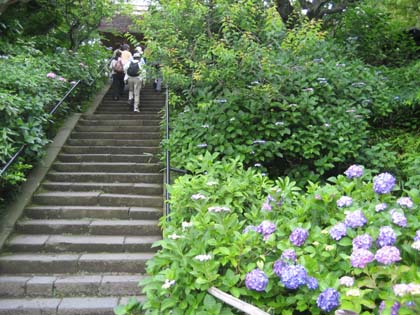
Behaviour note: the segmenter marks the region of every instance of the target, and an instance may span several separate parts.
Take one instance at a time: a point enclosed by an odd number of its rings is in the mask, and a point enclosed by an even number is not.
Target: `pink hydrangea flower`
[[[55,79],[56,78],[56,74],[52,72],[51,72],[47,74],[47,78]]]

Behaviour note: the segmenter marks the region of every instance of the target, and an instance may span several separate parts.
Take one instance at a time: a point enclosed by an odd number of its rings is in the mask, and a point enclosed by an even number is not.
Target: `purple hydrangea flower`
[[[261,208],[261,210],[266,211],[272,211],[272,207],[269,203],[265,202],[264,202]]]
[[[376,212],[380,212],[386,209],[388,205],[385,203],[381,203],[375,206],[375,210]]]
[[[243,233],[247,233],[251,231],[259,232],[258,231],[258,227],[257,227],[253,225],[248,225],[250,226],[245,227],[243,231]]]
[[[371,246],[372,242],[372,238],[367,234],[362,234],[364,235],[360,235],[354,238],[352,242],[353,246],[353,249],[364,249],[368,250]]]
[[[391,215],[392,221],[395,224],[401,227],[406,227],[407,223],[407,221],[406,217],[402,213],[395,211],[393,211]]]
[[[353,178],[357,178],[362,176],[363,174],[363,167],[360,165],[351,165],[344,173],[349,179]]]
[[[396,234],[393,229],[389,226],[383,226],[385,227],[381,227],[379,233],[378,237],[376,241],[378,247],[389,246],[393,245],[396,241],[397,237]]]
[[[280,279],[284,286],[288,289],[296,289],[301,286],[306,284],[307,277],[307,273],[304,267],[300,265],[289,265],[281,269],[280,275]]]
[[[375,177],[374,178],[373,188],[376,193],[381,194],[385,194],[390,192],[393,188],[396,182],[396,179],[389,173],[385,172],[380,174]]]
[[[276,261],[273,266],[273,270],[278,277],[280,277],[281,274],[283,269],[288,266],[288,263],[281,259],[280,259]]]
[[[337,308],[340,304],[340,294],[335,289],[331,288],[328,288],[322,292],[318,297],[317,300],[317,304],[320,309],[326,312],[329,312]]]
[[[398,315],[400,306],[400,303],[398,302],[394,302],[393,306],[391,308],[391,315]],[[382,301],[379,307],[379,315],[382,315],[382,313],[385,308],[385,303],[386,302]]]
[[[345,221],[345,225],[351,228],[354,228],[361,227],[368,222],[361,210],[356,210],[356,211],[348,213],[346,216]]]
[[[307,238],[309,234],[308,231],[302,228],[296,228],[291,234],[289,237],[289,239],[293,245],[297,246],[299,247],[303,245]]]
[[[347,230],[347,228],[345,224],[340,222],[341,223],[338,223],[331,228],[329,233],[330,233],[331,238],[335,240],[339,240],[343,237],[346,236]]]
[[[374,260],[374,255],[369,250],[361,249],[354,249],[350,257],[350,260],[353,267],[360,268],[364,268],[366,265]]]
[[[340,286],[341,285],[343,285],[347,287],[350,287],[354,285],[354,279],[353,277],[345,276],[344,276],[339,279]]]
[[[397,200],[397,205],[398,203],[401,207],[406,208],[412,208],[414,204],[413,203],[413,202],[410,197],[402,197]]]
[[[267,239],[270,235],[276,231],[276,225],[273,223],[269,221],[265,220],[257,227],[257,232],[258,232],[264,236],[264,239]]]
[[[257,291],[259,292],[264,291],[268,283],[268,278],[264,272],[257,268],[250,272],[246,275],[245,284],[248,289]]]
[[[307,280],[306,284],[308,288],[308,289],[312,290],[316,290],[318,287],[318,282],[316,278],[312,277],[307,277],[307,279],[305,280]]]
[[[339,198],[336,203],[338,207],[347,207],[351,205],[353,201],[351,197],[345,196],[343,196]]]
[[[414,241],[420,241],[420,230],[418,230],[417,229],[416,234],[414,238]]]
[[[391,264],[397,261],[401,260],[400,253],[399,249],[393,246],[384,246],[377,251],[375,257],[376,260],[381,263],[387,265]]]
[[[296,261],[296,252],[292,249],[288,249],[284,251],[281,255],[281,259],[285,260]]]

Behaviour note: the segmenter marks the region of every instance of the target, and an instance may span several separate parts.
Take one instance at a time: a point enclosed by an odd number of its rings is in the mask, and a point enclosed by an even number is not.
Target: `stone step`
[[[107,139],[68,139],[66,144],[72,146],[117,146],[121,147],[126,146],[151,147],[159,146],[160,139],[145,140],[129,140]]]
[[[57,162],[53,164],[52,168],[57,171],[62,172],[100,172],[139,173],[151,173],[158,172],[162,171],[162,165],[159,163],[132,163],[128,162],[112,163],[103,162],[103,163],[96,162],[66,163]]]
[[[130,154],[82,154],[84,155],[78,154],[60,154],[57,159],[62,162],[67,162],[71,163],[80,162],[113,162],[117,163],[121,162],[144,163],[155,163],[159,162],[158,158],[151,154],[144,154],[140,155]]]
[[[141,289],[138,284],[146,276],[135,274],[66,274],[26,276],[12,274],[10,275],[4,275],[0,276],[0,311],[2,308],[2,299],[7,298],[34,297],[53,298],[81,296],[95,296],[99,297],[108,296],[135,296],[139,294]]]
[[[127,206],[150,207],[162,207],[163,203],[163,196],[140,195],[116,194],[104,193],[98,191],[82,192],[73,192],[75,191],[63,192],[41,192],[34,194],[32,199],[34,204],[53,205],[83,205],[92,206],[96,205],[105,206]]]
[[[0,256],[0,274],[10,273],[15,274],[23,274],[68,273],[95,272],[93,273],[112,272],[145,273],[146,261],[153,257],[154,253],[93,253],[71,254],[65,253],[61,254],[37,253],[21,253],[17,254],[7,254]]]
[[[158,220],[111,220],[89,219],[70,220],[62,219],[42,219],[38,220],[32,219],[21,219],[16,224],[16,231],[20,233],[29,234],[60,234],[64,233],[98,235],[119,235],[142,236],[157,236],[161,234],[161,230],[158,226]]]
[[[132,120],[136,121],[149,120],[154,121],[152,120],[160,121],[160,119],[159,115],[155,114],[145,114],[140,112],[140,113],[121,114],[117,115],[111,114],[86,114],[82,115],[82,119],[85,120],[91,121],[92,120],[111,120],[115,121],[124,120]]]
[[[149,153],[153,154],[160,153],[161,151],[160,147],[154,146],[147,147],[131,146],[126,146],[122,147],[116,146],[102,146],[104,147],[96,146],[72,146],[66,145],[62,147],[62,152],[72,154],[145,154]]]
[[[77,122],[79,126],[159,126],[160,124],[160,120],[133,120],[135,119],[129,120],[113,120],[107,119],[109,120],[91,119],[81,119]]]
[[[75,131],[80,132],[132,132],[141,133],[160,132],[160,127],[158,126],[103,126],[84,126],[78,125],[75,127]]]
[[[42,189],[52,191],[95,191],[99,191],[107,193],[118,194],[125,194],[148,195],[162,195],[163,191],[163,187],[161,184],[143,183],[89,183],[81,182],[83,183],[73,182],[51,182],[47,181],[42,183]]]
[[[162,208],[136,207],[121,207],[85,206],[43,206],[31,205],[25,209],[25,216],[29,218],[38,219],[77,219],[81,218],[104,219],[114,219],[137,220],[158,220],[162,215]]]
[[[102,252],[108,252],[112,253],[123,252],[152,252],[156,251],[157,247],[152,248],[152,244],[161,239],[160,235],[149,236],[145,235],[141,236],[113,235],[108,236],[100,235],[59,235],[37,234],[15,234],[10,237],[6,244],[6,251],[21,252],[47,252],[51,253],[70,252],[89,252],[93,253]]]
[[[160,132],[119,132],[121,131],[107,132],[89,131],[87,132],[73,132],[70,137],[73,139],[119,139],[117,140],[126,139],[160,139],[161,137]]]
[[[117,182],[128,183],[152,183],[163,184],[163,175],[159,173],[117,173],[95,172],[54,172],[50,171],[46,177],[49,181],[62,182],[66,181],[69,182],[88,182],[111,183]]]

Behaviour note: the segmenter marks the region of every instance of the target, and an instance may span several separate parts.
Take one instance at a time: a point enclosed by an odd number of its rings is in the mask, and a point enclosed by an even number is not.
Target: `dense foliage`
[[[169,222],[161,221],[165,227],[164,239],[156,244],[162,248],[148,264],[149,278],[143,282],[147,300],[143,307],[147,314],[238,314],[235,310],[219,302],[205,291],[213,285],[272,314],[317,314],[333,312],[336,308],[351,310],[361,314],[389,314],[392,307],[401,309],[399,314],[417,314],[420,310],[418,259],[420,237],[418,207],[420,200],[419,189],[401,191],[393,176],[387,172],[379,175],[359,166],[352,166],[342,175],[330,178],[327,185],[310,184],[304,193],[288,178],[271,181],[254,170],[245,170],[237,160],[219,162],[214,155],[205,154],[188,166],[202,174],[180,177],[171,188],[171,213]],[[338,303],[327,304],[321,297],[327,295],[337,289],[339,296]]]
[[[83,42],[77,52],[69,50],[66,39],[62,40],[53,29],[42,27],[47,10],[43,11],[37,11],[27,22],[25,13],[30,8],[20,5],[16,7],[10,6],[6,14],[0,16],[1,20],[0,27],[3,36],[0,42],[0,65],[2,69],[0,77],[0,165],[3,167],[22,145],[26,145],[24,153],[21,158],[9,168],[0,181],[0,199],[8,197],[15,187],[25,179],[28,169],[42,156],[44,147],[52,137],[60,122],[71,111],[80,111],[83,105],[97,90],[105,82],[99,77],[110,53],[100,45],[98,41],[91,41]],[[56,104],[74,85],[77,85],[65,102],[52,117],[48,114]],[[96,34],[91,34],[92,40]],[[29,7],[34,4],[28,3]]]
[[[341,20],[344,29],[332,39],[321,23],[302,19],[300,26],[287,31],[274,8],[258,1],[235,2],[224,0],[208,2],[186,1],[163,1],[144,18],[143,24],[153,57],[162,63],[164,76],[171,88],[171,104],[174,108],[172,137],[168,146],[174,154],[173,161],[181,169],[189,159],[205,150],[229,157],[240,157],[247,167],[257,167],[273,176],[286,174],[303,184],[307,179],[316,180],[336,174],[354,160],[374,168],[393,165],[381,165],[375,161],[382,158],[384,144],[377,142],[376,129],[382,128],[384,122],[393,121],[396,115],[402,120],[398,127],[416,129],[417,123],[409,119],[410,115],[398,114],[403,109],[418,113],[418,79],[415,75],[419,62],[413,62],[398,74],[383,67],[371,67],[355,57],[362,57],[373,64],[382,64],[386,60],[395,60],[396,65],[414,54],[414,41],[400,35],[395,27],[380,28],[389,24],[389,15],[380,13],[369,7],[363,8],[372,15],[358,16],[361,8],[349,9]],[[349,47],[344,43],[355,31],[360,33],[359,45]],[[363,28],[356,27],[362,20],[377,32],[370,33]],[[381,35],[389,35],[386,42]]]

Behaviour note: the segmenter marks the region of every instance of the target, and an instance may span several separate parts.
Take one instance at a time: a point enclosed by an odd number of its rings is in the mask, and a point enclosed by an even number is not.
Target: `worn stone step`
[[[84,182],[80,183],[76,182],[51,182],[47,181],[42,183],[42,189],[52,191],[99,191],[107,193],[118,194],[126,194],[149,195],[162,195],[163,191],[163,187],[161,184],[145,183],[88,183]]]
[[[160,132],[123,132],[119,131],[107,132],[89,131],[87,132],[73,132],[70,137],[73,139],[116,139],[120,140],[125,139],[133,140],[138,139],[160,139],[161,137]]]
[[[75,131],[80,132],[128,132],[143,133],[156,132],[160,132],[160,127],[158,126],[103,126],[86,126],[78,125],[75,127]]]
[[[145,140],[135,140],[103,139],[68,139],[66,143],[67,145],[80,146],[117,146],[121,147],[126,146],[151,147],[155,146],[159,146],[160,139]]]
[[[116,207],[94,206],[52,206],[44,205],[46,206],[31,205],[25,209],[25,216],[29,218],[38,219],[76,219],[83,218],[102,219],[151,220],[158,220],[162,215],[162,208],[140,207],[122,207],[120,206]]]
[[[6,250],[16,252],[47,252],[51,253],[70,252],[109,252],[113,253],[118,252],[154,252],[157,247],[151,248],[154,243],[162,238],[158,235],[149,236],[145,235],[141,236],[113,235],[60,235],[38,234],[15,234],[10,237],[6,244]]]
[[[162,165],[159,163],[141,163],[119,162],[112,163],[102,162],[103,163],[95,162],[89,162],[69,163],[65,163],[57,162],[53,164],[53,169],[57,171],[64,172],[117,172],[122,173],[126,172],[131,173],[149,173],[158,172],[162,171]]]
[[[16,231],[20,233],[29,234],[60,234],[64,233],[98,235],[119,235],[142,236],[155,236],[160,235],[161,231],[156,220],[111,220],[89,219],[70,220],[64,219],[21,219],[16,224]]]
[[[93,253],[71,254],[65,253],[61,254],[37,253],[20,253],[18,254],[7,254],[0,256],[0,274],[10,273],[17,274],[28,273],[32,274],[49,273],[67,273],[90,272],[100,273],[103,272],[127,272],[144,273],[147,261],[153,257],[154,253]]]
[[[115,315],[114,308],[120,304],[126,304],[129,298],[130,297],[75,297],[53,298],[40,298],[4,299],[0,299],[0,315]],[[144,299],[145,298],[139,295],[138,300]]]
[[[60,154],[57,159],[62,162],[67,162],[71,163],[80,162],[122,162],[145,163],[156,163],[160,160],[152,154],[141,154],[143,155],[137,154],[138,155],[132,154],[74,154]]]
[[[160,124],[160,120],[147,120],[141,119],[133,120],[135,119],[127,120],[109,120],[111,119],[105,120],[95,119],[91,118],[93,119],[80,119],[78,122],[79,125],[84,126],[159,126]]]
[[[161,207],[163,204],[163,200],[162,196],[144,195],[113,194],[96,191],[84,192],[76,192],[72,191],[64,192],[46,192],[36,193],[33,197],[33,201],[35,204],[58,205],[88,205],[95,206],[93,205],[110,206],[132,206]]]
[[[146,154],[150,153],[151,154],[155,154],[161,152],[160,147],[154,146],[149,147],[129,146],[119,147],[121,146],[102,146],[104,147],[96,146],[72,146],[66,145],[62,147],[62,152],[72,154]]]
[[[159,173],[117,173],[95,172],[54,172],[50,171],[47,175],[47,179],[51,181],[62,182],[66,181],[69,182],[94,182],[113,183],[117,182],[130,183],[156,183],[160,184],[163,183],[163,175]]]
[[[0,306],[4,298],[38,297],[47,298],[59,298],[63,296],[69,297],[80,296],[96,296],[100,297],[105,296],[135,296],[139,294],[141,289],[137,283],[146,277],[144,275],[120,273],[121,274],[66,274],[25,276],[19,275],[4,275],[0,276]]]
[[[117,115],[112,114],[86,114],[82,116],[83,120],[112,120],[116,121],[123,120],[132,120],[136,121],[149,120],[155,120],[160,121],[159,116],[155,114],[152,115],[148,114],[144,114],[140,112],[140,113],[121,114]]]

